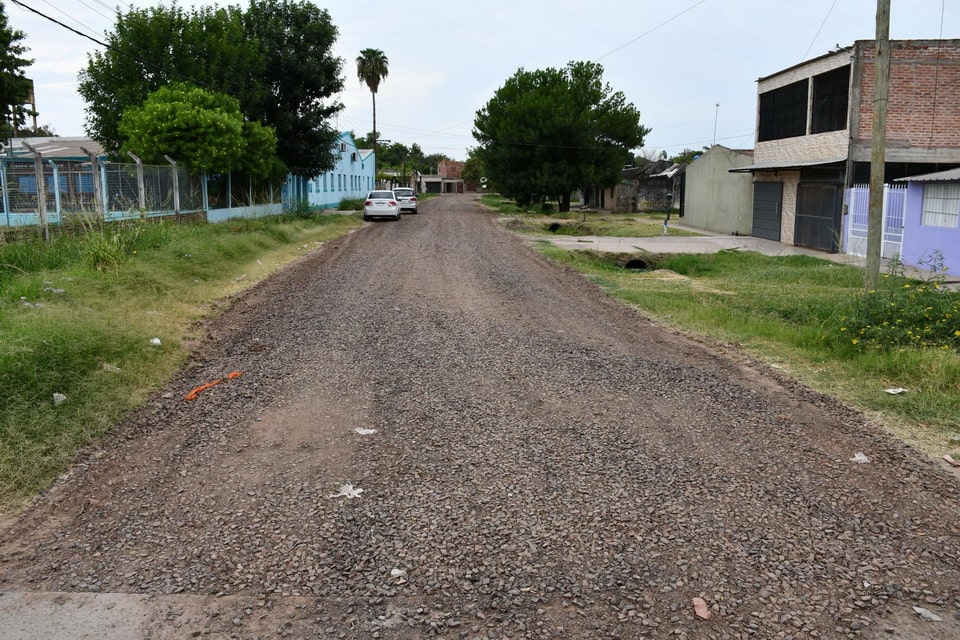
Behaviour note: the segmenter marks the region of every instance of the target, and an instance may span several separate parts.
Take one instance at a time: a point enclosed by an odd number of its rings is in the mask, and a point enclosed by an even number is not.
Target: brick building
[[[839,250],[845,187],[869,181],[875,58],[875,41],[865,40],[759,79],[754,164],[734,171],[754,174],[752,226],[754,235],[834,252]],[[886,181],[960,166],[960,39],[946,40],[906,40],[890,42],[891,59],[885,175]]]

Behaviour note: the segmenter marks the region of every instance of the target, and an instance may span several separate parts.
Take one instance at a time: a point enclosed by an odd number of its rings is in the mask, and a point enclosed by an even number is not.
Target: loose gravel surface
[[[957,479],[868,423],[863,416],[749,359],[672,333],[605,298],[587,281],[542,259],[466,195],[425,200],[419,215],[373,224],[326,246],[239,298],[215,323],[186,371],[28,510],[0,527],[0,637],[216,638],[960,638],[960,494]],[[185,401],[188,391],[217,378],[224,381]],[[703,598],[709,620],[695,613],[694,598]]]

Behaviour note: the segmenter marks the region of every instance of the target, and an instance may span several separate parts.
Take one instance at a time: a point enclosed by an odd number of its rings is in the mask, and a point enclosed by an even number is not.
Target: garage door
[[[754,184],[753,205],[753,215],[752,236],[778,241],[780,240],[782,186],[782,182],[758,182]]]

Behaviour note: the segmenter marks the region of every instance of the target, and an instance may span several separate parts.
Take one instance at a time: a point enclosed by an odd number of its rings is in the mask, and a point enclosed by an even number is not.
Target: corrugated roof
[[[897,179],[894,181],[911,181],[924,182],[947,181],[955,181],[960,180],[960,168],[955,168],[953,169],[931,173],[912,176]]]
[[[99,156],[103,154],[102,146],[90,138],[82,137],[55,137],[14,138],[10,149],[5,149],[3,155],[19,158],[32,158],[33,153],[22,144],[25,142],[41,153],[44,159],[86,159],[87,156],[82,149],[84,148]]]
[[[837,158],[839,159],[827,160],[793,161],[776,161],[772,162],[758,163],[748,166],[731,169],[728,172],[740,172],[745,173],[759,171],[763,171],[783,169],[795,169],[807,167],[830,165],[838,164],[846,162],[846,158]]]

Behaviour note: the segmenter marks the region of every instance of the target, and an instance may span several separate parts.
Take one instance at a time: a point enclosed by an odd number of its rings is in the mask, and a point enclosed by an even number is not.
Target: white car
[[[411,188],[399,187],[393,190],[398,200],[402,212],[407,212],[417,214],[418,212],[418,202],[414,190]]]
[[[365,221],[377,218],[390,218],[396,221],[400,220],[401,212],[399,201],[395,194],[392,190],[375,190],[369,192],[364,204],[364,213],[363,218]]]

